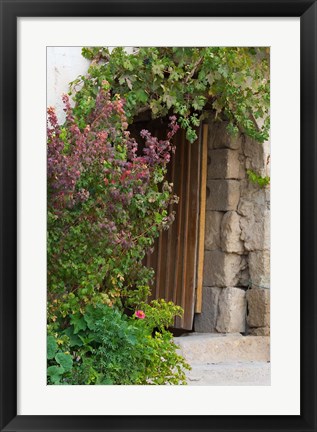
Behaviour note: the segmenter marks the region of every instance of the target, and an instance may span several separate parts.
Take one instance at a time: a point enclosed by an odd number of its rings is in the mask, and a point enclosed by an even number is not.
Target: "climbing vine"
[[[248,179],[253,183],[258,185],[260,188],[264,188],[264,187],[269,185],[270,183],[270,177],[268,176],[262,176],[253,171],[254,170],[248,169],[250,170],[247,170]]]
[[[165,116],[172,113],[176,115],[180,126],[186,130],[187,139],[192,142],[197,138],[195,129],[207,111],[213,111],[217,119],[227,119],[229,132],[235,134],[240,131],[262,143],[269,138],[269,109],[270,97],[269,64],[269,48],[223,47],[210,47],[198,48],[146,47],[137,49],[133,54],[129,54],[121,47],[117,47],[110,53],[107,47],[84,47],[81,54],[91,62],[88,74],[80,76],[70,84],[70,93],[76,102],[75,113],[79,126],[85,127],[94,109],[98,89],[105,79],[110,83],[113,94],[120,94],[125,100],[125,110],[129,123],[142,112],[149,110],[153,118]]]

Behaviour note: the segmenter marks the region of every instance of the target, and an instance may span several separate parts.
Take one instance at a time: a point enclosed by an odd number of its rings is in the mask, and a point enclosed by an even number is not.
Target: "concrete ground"
[[[236,386],[266,386],[270,385],[270,352],[269,337],[265,336],[243,336],[240,334],[229,334],[231,335],[220,334],[190,333],[190,334],[175,338],[175,342],[179,345],[181,353],[192,367],[192,370],[187,372],[187,379],[188,385],[192,385],[221,386],[225,385]]]

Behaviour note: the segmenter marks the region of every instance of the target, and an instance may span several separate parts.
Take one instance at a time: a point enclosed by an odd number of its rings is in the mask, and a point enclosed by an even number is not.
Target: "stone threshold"
[[[212,364],[196,364],[192,365],[192,370],[187,372],[187,384],[191,386],[267,386],[271,385],[271,379],[270,362],[245,362],[220,363]]]
[[[174,342],[179,346],[179,352],[192,366],[196,364],[209,364],[240,362],[270,362],[270,336],[244,336],[239,333],[235,334],[203,333],[190,333],[174,338]]]

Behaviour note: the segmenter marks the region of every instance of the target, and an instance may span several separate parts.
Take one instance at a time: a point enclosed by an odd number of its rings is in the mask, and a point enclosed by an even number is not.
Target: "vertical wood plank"
[[[157,259],[156,268],[156,273],[155,292],[155,298],[161,298],[160,290],[161,286],[161,271],[162,263],[163,249],[162,251],[163,238],[162,233],[161,233],[158,239],[157,245],[158,245]]]
[[[167,180],[174,183],[173,191],[179,198],[179,204],[175,205],[176,215],[175,220],[169,230],[161,232],[159,238],[155,240],[154,252],[145,262],[155,270],[155,279],[151,299],[163,298],[167,301],[171,300],[184,309],[184,315],[182,319],[176,317],[174,327],[188,330],[192,329],[195,307],[195,301],[197,274],[199,219],[201,164],[201,140],[202,130],[200,130],[200,138],[195,143],[191,144],[186,140],[185,131],[181,130],[175,137],[176,152],[168,166]],[[160,134],[155,131],[156,136]]]
[[[180,305],[184,310],[184,316],[180,319],[179,319],[181,327],[184,327],[184,321],[186,317],[186,304],[186,295],[191,286],[188,283],[188,271],[190,271],[187,265],[188,243],[188,239],[190,208],[190,195],[191,173],[191,144],[186,141],[182,144],[185,145],[186,143],[186,150],[185,154],[186,162],[186,167],[187,167],[185,179],[185,187],[184,194],[182,198],[184,202],[184,222],[182,235],[183,239],[183,246],[181,258],[181,294]]]
[[[174,267],[173,262],[173,243],[172,241],[175,236],[175,225],[173,222],[172,224],[164,235],[167,236],[166,250],[166,268],[165,279],[164,294],[164,298],[168,301],[172,301],[173,288],[171,283],[171,277],[174,273],[173,268]],[[171,162],[170,161],[171,167],[169,171],[168,169],[168,174],[167,178],[170,184],[174,182],[175,176],[175,155],[172,155]],[[173,211],[172,204],[169,207],[169,213]]]
[[[158,239],[156,239],[153,246],[153,251],[152,253],[148,253],[147,256],[146,265],[154,270],[155,274],[154,275],[154,281],[152,282],[151,289],[151,294],[149,298],[150,301],[156,298],[156,272],[157,268],[158,250]]]
[[[193,143],[190,146],[190,163],[191,167],[189,188],[187,196],[188,202],[188,226],[186,236],[187,234],[187,251],[185,264],[187,269],[185,284],[185,296],[184,311],[183,329],[192,329],[194,316],[196,279],[197,263],[198,229],[199,213],[199,201],[200,157],[200,138]]]
[[[208,142],[207,141],[208,137],[208,125],[204,123],[203,127],[202,140],[201,172],[200,191],[200,204],[199,227],[199,231],[197,265],[197,279],[196,298],[195,313],[201,313],[202,307],[203,274],[204,262],[204,250],[205,228],[206,199],[207,170],[208,147],[207,149]]]
[[[178,160],[177,167],[179,167],[179,175],[177,176],[178,182],[178,192],[179,202],[177,212],[177,224],[176,247],[175,254],[174,277],[174,283],[173,302],[178,304],[179,292],[181,288],[181,281],[179,276],[181,263],[180,257],[182,240],[182,233],[183,211],[183,193],[184,189],[183,185],[184,181],[184,173],[185,165],[184,161],[185,151],[184,134],[181,130],[181,138],[178,144],[178,148],[179,155]]]

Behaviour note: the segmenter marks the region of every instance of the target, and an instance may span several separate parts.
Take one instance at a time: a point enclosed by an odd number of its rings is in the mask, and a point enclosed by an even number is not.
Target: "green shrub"
[[[88,305],[84,313],[71,316],[71,325],[59,334],[48,336],[48,384],[86,384],[127,385],[136,384],[140,385],[179,384],[186,384],[185,371],[189,366],[180,355],[176,353],[177,347],[173,341],[173,336],[166,328],[173,320],[175,314],[181,315],[181,308],[158,300],[151,305],[146,305],[145,312],[139,311],[130,318],[117,309],[101,304],[96,306]]]
[[[98,92],[94,115],[83,131],[77,127],[68,98],[64,95],[65,109],[67,116],[65,124],[61,127],[52,108],[48,109],[48,250],[48,286],[50,323],[56,322],[60,316],[65,319],[74,310],[80,311],[87,304],[103,303],[120,307],[135,307],[139,303],[146,300],[150,292],[149,286],[154,272],[143,264],[143,260],[161,231],[168,228],[174,217],[170,206],[178,201],[172,192],[172,187],[164,178],[173,147],[170,140],[178,128],[175,117],[171,117],[170,129],[166,140],[159,140],[145,130],[140,132],[145,144],[142,151],[137,142],[130,137],[124,112],[124,103],[119,96],[111,97],[107,82]]]
[[[64,96],[66,122],[62,127],[58,124],[54,109],[48,109],[48,315],[48,384],[185,384],[184,371],[188,366],[182,357],[178,355],[170,333],[165,329],[182,310],[171,303],[159,302],[147,305],[153,271],[144,265],[143,259],[162,229],[167,229],[173,220],[173,212],[169,212],[171,205],[178,201],[172,192],[172,187],[165,179],[166,169],[173,147],[170,141],[178,129],[175,116],[170,118],[170,129],[165,140],[159,140],[144,129],[140,132],[145,144],[142,151],[138,148],[138,143],[130,137],[124,109],[124,101],[117,95],[112,97],[107,82],[103,82],[97,94],[93,112],[83,131],[78,127],[68,97]],[[124,314],[136,311],[142,307],[146,312],[140,311],[130,317]]]

